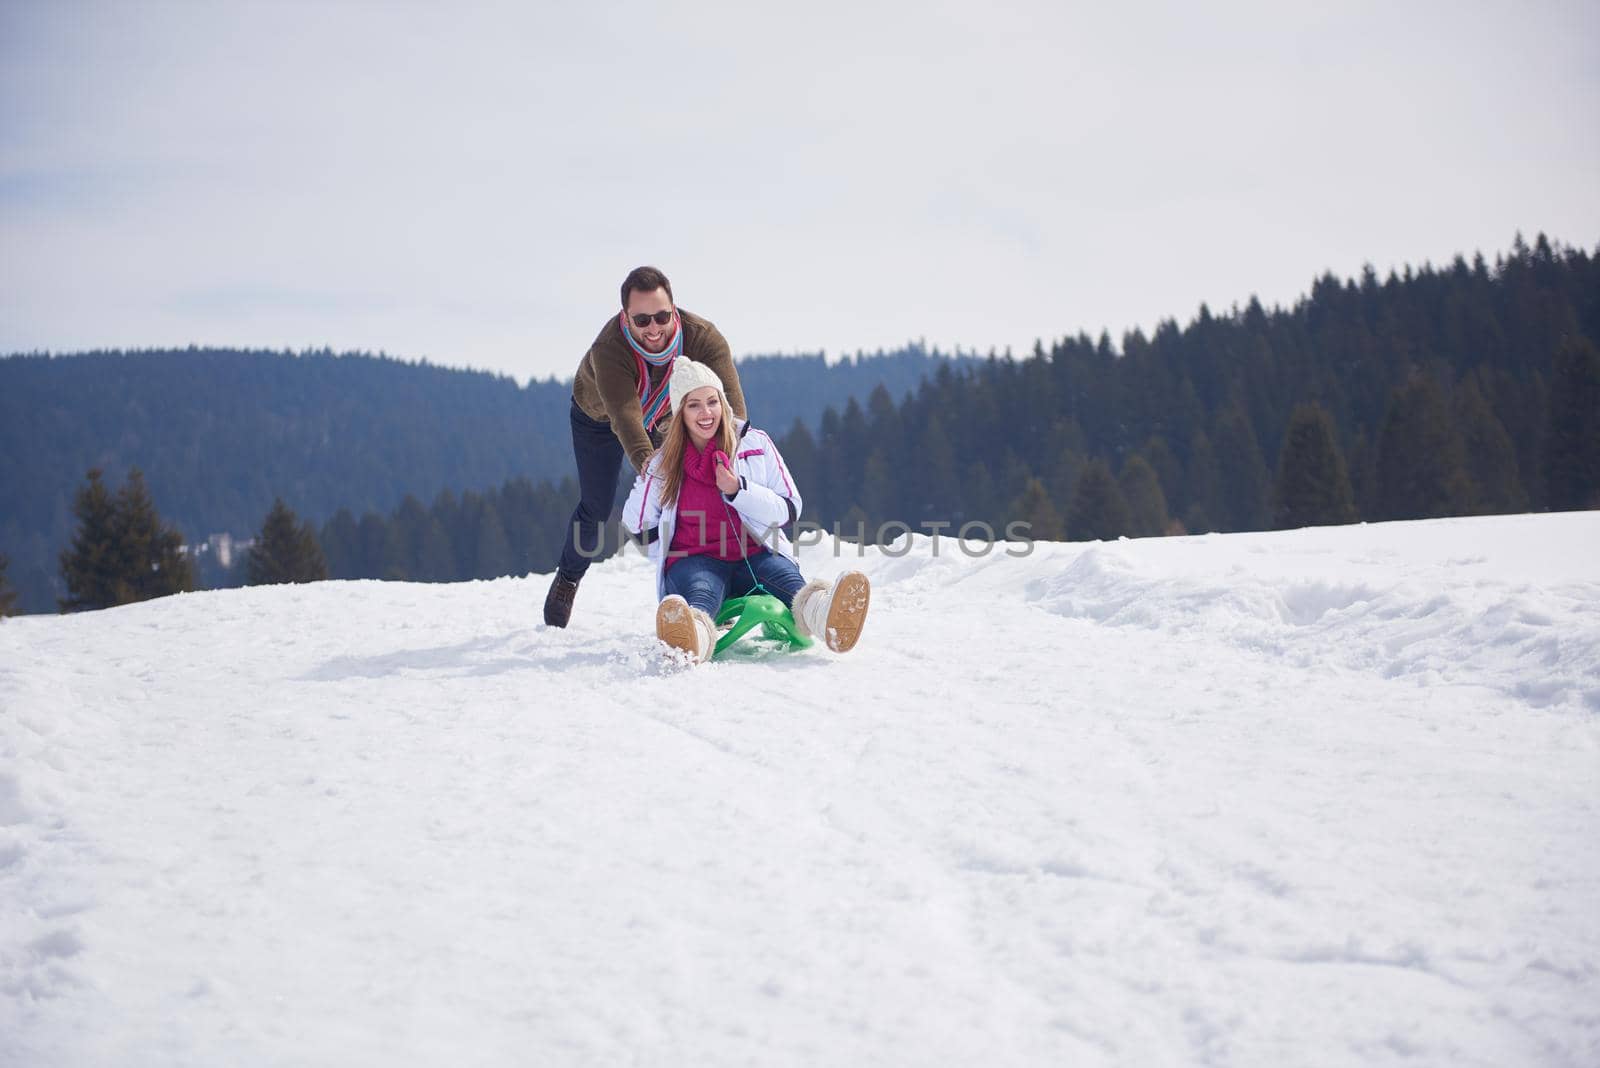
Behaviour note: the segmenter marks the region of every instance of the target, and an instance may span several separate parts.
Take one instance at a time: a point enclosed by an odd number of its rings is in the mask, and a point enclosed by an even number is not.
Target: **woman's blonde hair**
[[[689,415],[686,402],[670,422],[660,453],[659,475],[663,478],[662,502],[670,506],[677,501],[684,478],[684,456],[690,440],[685,421]],[[713,434],[712,442],[727,455],[732,464],[736,442],[732,422],[732,414],[723,391],[718,388],[716,392],[721,412],[718,426]]]

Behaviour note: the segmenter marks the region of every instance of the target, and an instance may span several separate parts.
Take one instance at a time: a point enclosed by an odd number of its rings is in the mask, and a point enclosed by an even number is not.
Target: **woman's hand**
[[[737,493],[740,488],[740,483],[738,478],[729,468],[727,456],[719,451],[714,457],[716,482],[719,489],[724,495],[731,496]]]

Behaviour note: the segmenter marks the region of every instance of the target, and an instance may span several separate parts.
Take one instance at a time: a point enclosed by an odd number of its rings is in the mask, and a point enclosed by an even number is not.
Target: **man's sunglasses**
[[[648,313],[638,314],[631,316],[632,321],[635,326],[641,329],[648,327],[652,320],[658,325],[666,325],[671,322],[673,315],[672,310],[663,310],[653,314]]]

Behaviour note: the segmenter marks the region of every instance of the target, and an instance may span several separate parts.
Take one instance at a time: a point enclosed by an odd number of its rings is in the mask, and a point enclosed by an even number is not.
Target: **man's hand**
[[[737,493],[740,488],[740,482],[738,478],[729,468],[727,456],[719,451],[714,457],[716,481],[718,488],[724,495],[731,496]]]

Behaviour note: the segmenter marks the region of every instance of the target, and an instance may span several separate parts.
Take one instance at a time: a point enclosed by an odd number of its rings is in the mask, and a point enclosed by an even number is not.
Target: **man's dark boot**
[[[544,620],[547,625],[565,629],[569,621],[579,580],[568,576],[558,569],[553,577],[544,606]]]

